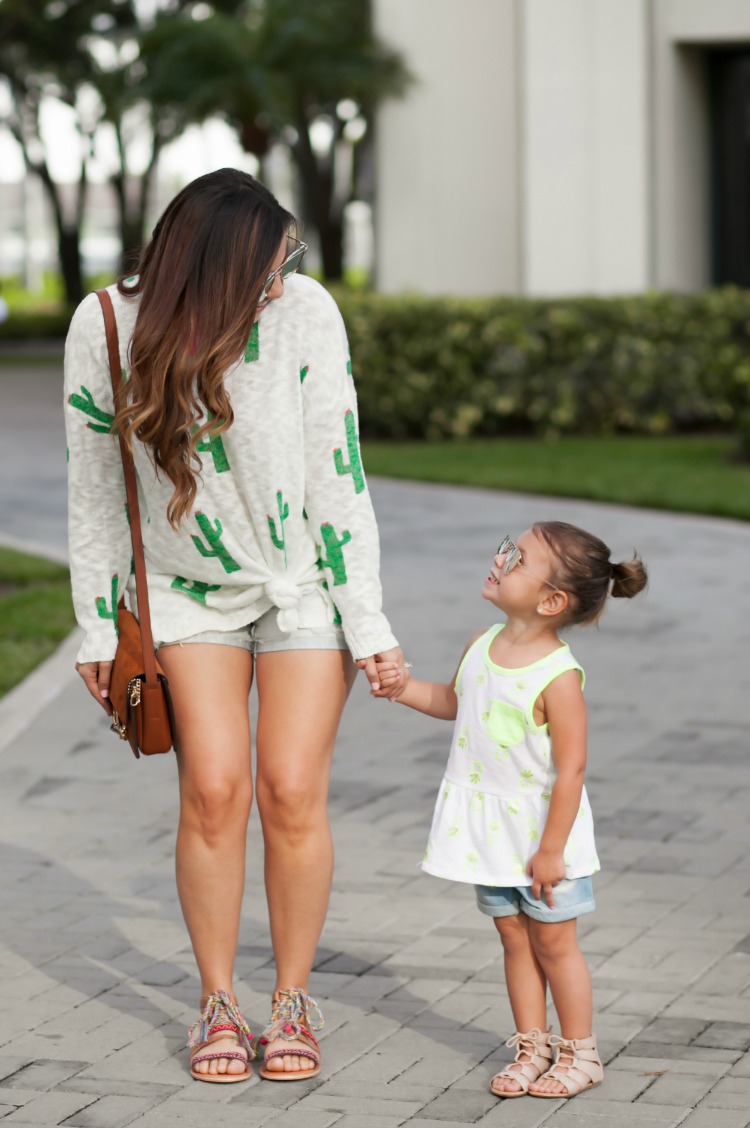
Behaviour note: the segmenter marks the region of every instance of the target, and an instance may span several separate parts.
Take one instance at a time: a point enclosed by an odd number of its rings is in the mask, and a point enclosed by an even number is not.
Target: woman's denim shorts
[[[494,918],[513,916],[523,913],[535,920],[552,923],[570,920],[595,911],[595,903],[591,876],[563,880],[553,887],[553,897],[554,907],[550,908],[546,901],[533,897],[531,886],[507,887],[498,887],[475,885],[477,907],[481,912]]]
[[[342,628],[331,623],[329,609],[324,597],[315,590],[302,597],[300,604],[300,625],[296,631],[284,632],[278,626],[278,608],[273,607],[248,626],[226,631],[216,630],[206,631],[181,639],[169,642],[157,642],[155,647],[201,643],[209,643],[234,646],[248,650],[254,655],[271,652],[313,649],[348,650]]]

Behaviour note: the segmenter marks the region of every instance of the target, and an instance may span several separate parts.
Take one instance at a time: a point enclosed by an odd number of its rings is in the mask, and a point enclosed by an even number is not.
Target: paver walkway
[[[594,971],[596,1026],[608,1068],[603,1086],[573,1101],[496,1100],[486,1088],[512,1028],[495,929],[474,909],[471,889],[421,875],[418,865],[448,746],[449,726],[372,699],[357,684],[342,724],[332,787],[332,815],[338,858],[333,897],[311,987],[326,1013],[323,1073],[305,1084],[216,1086],[193,1083],[186,1071],[185,1028],[195,1015],[197,983],[172,881],[172,853],[176,812],[175,766],[171,756],[136,762],[110,733],[75,678],[0,754],[0,1120],[13,1124],[86,1128],[271,1125],[275,1128],[448,1128],[467,1124],[521,1126],[744,1128],[750,1123],[750,761],[747,736],[750,528],[728,522],[521,496],[376,481],[371,484],[381,528],[386,607],[419,677],[449,678],[468,634],[492,619],[479,594],[497,536],[548,516],[568,519],[597,531],[623,556],[637,545],[652,572],[648,595],[630,604],[611,604],[600,628],[570,637],[586,670],[591,729],[589,785],[603,870],[596,884],[598,911],[581,922],[583,945]],[[248,843],[248,888],[238,965],[240,999],[254,1029],[264,1021],[273,974],[261,882],[261,843],[255,818]],[[3,476],[0,529],[61,548],[63,468],[50,456],[38,473],[45,495],[42,520],[35,524],[37,494],[29,489],[22,510],[11,501],[15,482]],[[23,481],[29,453],[18,404],[0,372],[6,434],[16,472]],[[60,446],[53,409],[56,381],[39,371],[33,395],[49,427],[31,450],[43,457]]]

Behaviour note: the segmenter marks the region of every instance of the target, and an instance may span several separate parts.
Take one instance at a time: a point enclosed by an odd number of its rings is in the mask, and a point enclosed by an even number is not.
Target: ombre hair
[[[260,295],[283,237],[296,233],[296,221],[264,186],[244,171],[224,168],[193,180],[171,201],[155,227],[151,241],[143,249],[135,278],[119,278],[118,291],[125,296],[141,296],[129,352],[129,375],[117,394],[115,425],[129,444],[136,438],[149,448],[156,468],[164,472],[175,487],[166,514],[176,530],[194,503],[201,463],[196,447],[208,432],[220,433],[229,429],[235,416],[224,384],[225,373],[242,357],[251,332]],[[205,413],[206,419],[199,428],[195,426]]]

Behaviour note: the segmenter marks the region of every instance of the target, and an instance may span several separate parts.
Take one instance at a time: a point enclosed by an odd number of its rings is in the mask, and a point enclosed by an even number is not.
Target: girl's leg
[[[592,995],[591,978],[585,958],[578,945],[575,919],[557,923],[547,923],[529,919],[530,939],[536,956],[546,976],[560,1024],[562,1037],[566,1039],[586,1039],[592,1035]],[[532,1091],[566,1094],[568,1090],[557,1080],[543,1078],[531,1086]]]
[[[525,1033],[535,1028],[546,1031],[546,978],[531,943],[528,918],[523,914],[493,918],[503,944],[505,977],[510,1002],[517,1031]],[[522,1087],[517,1082],[505,1077],[498,1077],[493,1080],[493,1092],[520,1092]]]
[[[202,1007],[208,995],[222,989],[231,994],[245,872],[246,832],[252,797],[248,697],[253,675],[253,660],[249,652],[234,646],[197,643],[160,648],[159,659],[168,677],[174,706],[180,751],[177,757],[181,803],[176,855],[176,871],[179,896],[201,979]],[[197,1072],[243,1073],[246,1069],[238,1059],[216,1059],[196,1065]],[[231,1039],[212,1041],[211,1052],[237,1048]]]
[[[276,989],[298,987],[307,991],[309,975],[328,907],[333,867],[333,848],[327,813],[328,786],[334,743],[343,708],[357,671],[347,650],[298,650],[264,653],[257,656],[258,714],[256,791],[265,844],[265,877],[273,946],[277,970]],[[313,1062],[303,1057],[288,1055],[269,1060],[267,1069],[297,1071],[312,1068]],[[285,1046],[272,1042],[265,1048],[268,1054]]]

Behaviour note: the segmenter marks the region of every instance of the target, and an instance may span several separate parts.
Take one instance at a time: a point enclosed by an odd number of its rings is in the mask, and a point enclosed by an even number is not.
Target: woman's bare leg
[[[277,975],[277,988],[299,987],[306,990],[317,943],[326,917],[333,869],[333,848],[327,813],[328,786],[334,743],[341,714],[357,671],[348,652],[333,650],[300,650],[260,654],[257,659],[257,684],[259,701],[256,790],[265,843],[265,878]],[[312,1067],[310,1060],[290,1055],[269,1060],[268,1070],[304,1070]],[[272,1042],[266,1052],[283,1047]]]
[[[161,648],[158,656],[168,678],[175,711],[180,749],[178,758],[181,809],[176,852],[177,888],[201,979],[203,1004],[208,995],[220,989],[231,992],[245,874],[246,831],[252,798],[248,697],[253,675],[253,661],[249,652],[237,647],[199,643]],[[244,1072],[245,1068],[237,1059],[216,1059],[196,1065],[197,1072]],[[223,1047],[237,1049],[231,1040],[212,1043],[212,1053]]]

